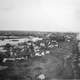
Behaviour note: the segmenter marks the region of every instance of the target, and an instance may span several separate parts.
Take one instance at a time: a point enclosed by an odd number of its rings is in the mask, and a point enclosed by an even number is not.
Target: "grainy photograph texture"
[[[79,33],[70,33],[52,32],[39,32],[25,31],[0,31],[0,80],[79,80],[80,78],[80,48]]]
[[[80,0],[0,0],[0,80],[80,80]]]

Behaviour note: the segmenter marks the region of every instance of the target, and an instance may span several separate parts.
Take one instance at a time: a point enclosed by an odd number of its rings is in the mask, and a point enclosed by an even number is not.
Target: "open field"
[[[54,79],[58,80],[62,79],[61,80],[67,79],[68,80],[80,79],[79,75],[79,71],[80,69],[78,65],[79,63],[79,40],[77,39],[77,35],[80,33],[63,33],[55,32],[57,33],[47,32],[35,32],[23,31],[25,32],[19,31],[0,31],[0,80],[54,80]]]

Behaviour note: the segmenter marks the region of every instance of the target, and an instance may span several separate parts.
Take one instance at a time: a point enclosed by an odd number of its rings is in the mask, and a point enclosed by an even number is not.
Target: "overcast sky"
[[[80,30],[80,0],[0,0],[0,30],[25,30],[42,31],[74,31],[72,32],[77,31],[79,32]]]

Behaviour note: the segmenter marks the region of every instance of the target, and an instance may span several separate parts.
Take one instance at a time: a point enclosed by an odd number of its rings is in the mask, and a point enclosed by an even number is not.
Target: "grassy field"
[[[4,63],[0,63],[0,80],[39,80],[38,77],[39,75],[44,74],[44,75],[46,79],[47,80],[51,80],[58,79],[56,80],[64,79],[62,80],[66,79],[70,79],[74,80],[74,70],[72,66],[72,60],[71,56],[73,55],[73,48],[74,50],[74,51],[77,55],[76,49],[75,49],[72,47],[77,45],[75,45],[76,41],[76,33],[61,33],[60,35],[60,33],[42,32],[27,32],[17,31],[19,32],[15,31],[1,31],[0,34],[2,36],[17,36],[21,38],[27,36],[25,37],[29,36],[42,37],[43,39],[43,41],[37,42],[39,41],[35,42],[31,42],[33,45],[35,49],[36,45],[40,51],[41,52],[46,51],[46,49],[50,50],[50,54],[47,54],[43,56],[35,56],[28,59],[22,60],[9,61],[9,60]],[[21,44],[16,47],[18,48],[15,48],[15,46],[11,48],[10,49],[15,49],[15,52],[13,53],[17,53],[18,56],[20,53],[20,56],[23,55],[27,54],[29,49],[29,52],[30,50],[29,54],[33,53],[33,51],[31,51],[30,46],[31,48],[30,43],[24,43]],[[40,43],[48,44],[51,41],[50,39],[54,39],[53,38],[57,41],[59,46],[50,48],[47,47],[49,47],[48,45],[43,47],[43,45],[41,48]],[[68,35],[71,36],[70,42],[68,41],[64,41],[63,36],[66,35],[64,36]],[[48,40],[46,39],[50,38],[48,43],[47,42],[46,40]],[[23,48],[19,49],[19,47],[20,47],[23,46]],[[54,36],[58,37],[56,38],[54,38]],[[9,48],[8,49],[8,50],[10,53]],[[28,47],[28,51],[27,49]],[[22,51],[24,52],[21,52]]]

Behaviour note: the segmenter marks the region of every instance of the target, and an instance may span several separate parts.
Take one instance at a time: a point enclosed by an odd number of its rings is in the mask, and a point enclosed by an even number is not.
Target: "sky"
[[[47,31],[51,32],[49,31],[55,32],[53,31],[60,32],[79,32],[80,30],[80,0],[0,0],[0,30],[15,30],[32,31]]]

